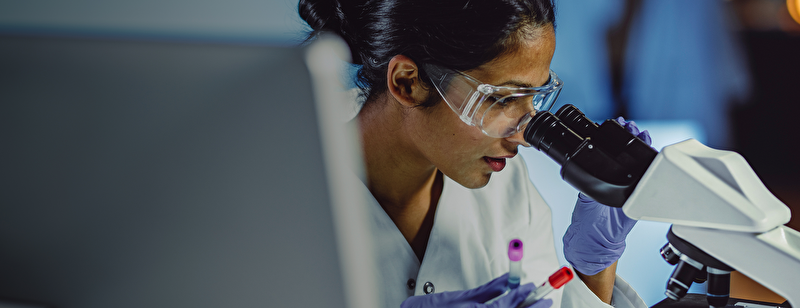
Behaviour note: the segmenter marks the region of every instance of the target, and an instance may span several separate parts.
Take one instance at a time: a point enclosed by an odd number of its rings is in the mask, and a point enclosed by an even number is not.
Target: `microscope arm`
[[[623,207],[625,214],[632,218],[665,222],[681,225],[745,232],[761,233],[769,231],[788,222],[791,215],[789,208],[774,196],[763,184],[741,155],[735,152],[712,149],[692,139],[665,147],[658,155],[638,183],[636,188],[626,201]]]
[[[734,152],[711,149],[692,139],[665,147],[658,155],[641,179],[623,207],[625,214],[634,219],[658,221],[672,223],[670,243],[676,239],[689,243],[706,254],[754,280],[785,298],[793,305],[800,303],[800,241],[800,233],[785,226],[791,215],[789,208],[769,192],[743,157]]]

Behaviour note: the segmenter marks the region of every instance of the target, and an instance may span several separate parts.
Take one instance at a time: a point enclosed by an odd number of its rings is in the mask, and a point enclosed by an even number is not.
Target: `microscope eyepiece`
[[[558,110],[555,115],[547,111],[537,112],[527,125],[523,135],[526,142],[547,155],[562,166],[561,175],[564,180],[583,193],[603,204],[615,207],[622,207],[649,166],[659,153],[614,120],[607,120],[598,126],[572,105],[565,105]]]
[[[574,105],[568,104],[559,109],[555,114],[555,116],[563,121],[565,125],[574,131],[580,136],[584,137],[590,137],[596,133],[598,126],[576,107]]]
[[[543,152],[562,166],[578,148],[583,143],[584,139],[566,126],[558,117],[549,112],[539,112],[534,115],[525,130],[524,135],[525,140],[535,148]]]

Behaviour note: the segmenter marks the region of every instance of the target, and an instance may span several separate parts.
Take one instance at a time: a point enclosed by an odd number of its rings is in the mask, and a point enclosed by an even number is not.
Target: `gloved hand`
[[[579,272],[586,275],[595,275],[618,260],[626,247],[625,238],[637,221],[627,217],[620,208],[606,206],[579,192],[579,197],[574,210],[571,223],[563,238],[565,259]],[[633,121],[628,122],[621,117],[615,120],[630,132],[651,146],[652,141],[647,130],[640,131]]]
[[[616,121],[625,128],[629,132],[636,136],[647,144],[652,146],[652,141],[648,131],[646,130],[640,132],[639,128],[634,121],[627,121],[622,117],[617,117]]]
[[[454,291],[415,296],[410,297],[401,304],[401,308],[430,308],[434,307],[451,308],[473,308],[486,307],[499,308],[504,307],[511,308],[515,308],[524,301],[531,291],[537,288],[531,283],[521,285],[517,288],[509,291],[509,293],[490,304],[484,304],[488,301],[502,294],[506,291],[506,286],[509,274],[505,274],[483,285],[473,289],[462,291]],[[543,299],[527,307],[540,308],[549,308],[552,304],[552,299]]]

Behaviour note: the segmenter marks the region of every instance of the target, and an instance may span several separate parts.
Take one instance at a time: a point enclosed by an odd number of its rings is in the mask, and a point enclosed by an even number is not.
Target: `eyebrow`
[[[549,75],[548,74],[548,78],[542,85],[536,86],[532,85],[532,84],[517,80],[512,80],[506,81],[500,84],[493,84],[496,86],[514,86],[524,88],[532,88],[544,86],[548,84],[549,84],[551,79]],[[467,74],[462,72],[457,72],[460,74],[468,77],[480,83],[484,82],[479,80]]]
[[[521,81],[511,80],[510,80],[498,85],[499,86],[513,86],[526,88],[530,88],[537,87],[527,83]]]
[[[498,85],[499,86],[513,86],[525,88],[532,88],[544,86],[550,83],[551,79],[549,75],[548,78],[543,84],[536,86],[522,81],[514,80],[510,80]]]

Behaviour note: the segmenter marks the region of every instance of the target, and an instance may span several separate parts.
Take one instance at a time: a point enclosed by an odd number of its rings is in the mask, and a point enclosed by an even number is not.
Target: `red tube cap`
[[[549,277],[549,282],[552,287],[556,289],[560,288],[562,286],[571,280],[574,276],[573,271],[568,267],[564,266]]]

